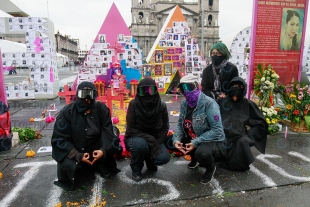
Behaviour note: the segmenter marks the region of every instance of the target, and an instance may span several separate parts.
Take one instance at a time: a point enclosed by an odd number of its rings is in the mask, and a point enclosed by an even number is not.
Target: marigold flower
[[[287,104],[286,107],[286,109],[291,110],[293,106],[291,104]]]

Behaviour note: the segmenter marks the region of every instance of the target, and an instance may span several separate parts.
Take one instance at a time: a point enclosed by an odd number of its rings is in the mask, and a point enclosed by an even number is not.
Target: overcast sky
[[[54,24],[55,34],[58,30],[63,35],[67,34],[72,38],[80,40],[80,45],[81,49],[89,49],[99,30],[113,2],[114,2],[120,11],[127,25],[130,26],[131,22],[131,0],[52,0],[10,0],[14,3],[21,9],[33,17],[48,17]],[[220,37],[225,43],[225,37],[232,33],[237,33],[241,30],[251,25],[253,0],[220,0],[219,27],[220,25]],[[310,31],[307,31],[306,39],[306,43],[310,43]],[[310,30],[309,12],[308,10],[307,29]]]

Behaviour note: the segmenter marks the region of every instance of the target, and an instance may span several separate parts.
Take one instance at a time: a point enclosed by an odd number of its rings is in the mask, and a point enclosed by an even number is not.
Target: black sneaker
[[[110,177],[111,173],[107,170],[105,166],[99,166],[98,168],[98,172],[102,178],[106,179],[106,178]]]
[[[197,167],[198,167],[199,163],[198,164],[197,160],[190,160],[192,161],[188,164],[188,168],[193,169]]]
[[[132,179],[137,182],[141,181],[142,179],[142,173],[140,172],[132,172]]]
[[[201,178],[200,183],[205,184],[211,183],[209,182],[211,181],[216,170],[216,169],[215,165],[213,169],[209,169],[208,171],[208,168],[204,174],[203,174]]]

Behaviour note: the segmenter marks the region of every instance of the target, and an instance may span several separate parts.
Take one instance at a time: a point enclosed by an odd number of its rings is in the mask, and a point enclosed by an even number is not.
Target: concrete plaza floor
[[[152,173],[144,169],[144,178],[141,182],[137,183],[131,179],[130,158],[117,160],[118,167],[122,170],[119,174],[108,179],[102,179],[99,175],[81,178],[77,183],[77,189],[71,192],[67,192],[54,185],[53,181],[57,178],[56,171],[56,163],[51,157],[51,152],[38,153],[32,158],[26,158],[26,151],[31,149],[37,152],[40,147],[50,146],[50,141],[53,129],[54,123],[47,124],[43,122],[29,122],[29,117],[40,117],[43,110],[47,108],[54,103],[59,110],[65,105],[64,101],[57,98],[53,100],[29,100],[9,101],[11,114],[12,126],[24,127],[29,126],[41,130],[43,138],[16,145],[10,151],[0,152],[0,170],[3,174],[0,184],[0,207],[31,206],[55,206],[61,202],[63,206],[77,204],[81,206],[94,206],[104,200],[107,206],[309,206],[310,156],[309,148],[310,144],[309,133],[295,133],[289,130],[287,138],[284,138],[284,129],[273,136],[269,136],[265,155],[260,154],[257,150],[252,148],[257,160],[251,165],[251,170],[244,172],[228,171],[218,167],[213,180],[209,185],[203,185],[198,182],[200,176],[205,168],[187,169],[188,161],[181,157],[171,157],[170,163],[159,167],[158,172]],[[163,95],[162,99],[167,102],[168,111],[179,111],[180,104],[183,99],[179,96],[176,102],[173,95]],[[174,129],[178,116],[169,116],[171,124],[169,128]],[[53,112],[56,117],[59,111]]]

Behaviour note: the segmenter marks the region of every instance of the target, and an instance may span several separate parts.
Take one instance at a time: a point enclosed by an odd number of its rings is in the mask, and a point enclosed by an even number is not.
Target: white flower
[[[265,81],[265,77],[262,77],[261,80],[261,82],[264,82]]]

